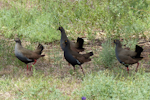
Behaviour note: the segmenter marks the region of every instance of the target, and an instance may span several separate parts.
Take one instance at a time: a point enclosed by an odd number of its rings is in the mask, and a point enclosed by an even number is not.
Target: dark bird
[[[78,42],[74,43],[68,39],[68,37],[66,35],[65,31],[63,27],[58,27],[60,28],[56,29],[61,31],[61,36],[60,45],[62,50],[64,51],[65,46],[64,45],[64,41],[66,40],[70,42],[70,46],[71,50],[78,52],[80,52],[84,51],[83,44],[84,44],[84,40],[83,39],[78,37],[77,40],[77,41]]]
[[[64,57],[68,62],[69,63],[74,67],[74,71],[75,69],[75,65],[79,65],[81,68],[84,75],[84,72],[82,66],[81,66],[83,63],[91,61],[90,56],[94,55],[93,54],[93,52],[91,52],[84,54],[80,54],[76,52],[71,50],[70,47],[70,42],[67,40],[65,40],[64,56]]]
[[[142,60],[143,57],[141,57],[141,53],[143,50],[143,48],[137,45],[136,46],[135,51],[131,51],[127,49],[123,49],[121,44],[119,40],[114,40],[114,42],[116,45],[115,51],[116,57],[120,63],[124,65],[126,68],[127,66],[127,70],[129,74],[129,68],[128,67],[129,65],[137,63],[137,65],[136,72],[137,70],[139,65],[138,61]]]
[[[46,55],[41,55],[42,52],[44,48],[40,43],[35,51],[32,51],[25,48],[23,48],[21,42],[19,38],[15,38],[14,41],[16,42],[15,47],[15,55],[16,57],[27,65],[27,71],[28,69],[28,63],[34,62],[33,65],[36,63],[37,59],[40,59],[38,58],[42,57]],[[32,67],[32,65],[30,68],[30,72]]]

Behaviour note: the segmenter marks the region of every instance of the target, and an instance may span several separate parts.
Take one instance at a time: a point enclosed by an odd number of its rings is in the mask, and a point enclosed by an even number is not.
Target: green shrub
[[[115,49],[116,48],[112,47],[112,41],[110,40],[105,41],[107,42],[102,43],[102,51],[100,51],[99,56],[99,57],[94,59],[95,63],[96,64],[100,66],[101,65],[107,68],[108,67],[113,67],[111,66],[115,64],[114,63],[116,60],[115,53]]]

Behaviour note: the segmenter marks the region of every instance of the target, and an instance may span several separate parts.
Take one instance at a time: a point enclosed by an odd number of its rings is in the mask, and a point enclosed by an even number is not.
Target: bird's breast
[[[119,57],[119,52],[117,48],[115,48],[115,50],[116,58],[117,58],[120,63],[121,61]]]

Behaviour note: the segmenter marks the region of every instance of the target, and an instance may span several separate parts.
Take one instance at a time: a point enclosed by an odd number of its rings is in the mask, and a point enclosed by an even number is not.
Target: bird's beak
[[[114,43],[116,43],[116,40],[114,40]]]

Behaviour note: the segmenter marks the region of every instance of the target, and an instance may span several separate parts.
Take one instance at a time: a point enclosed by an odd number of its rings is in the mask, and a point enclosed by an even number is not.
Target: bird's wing
[[[29,59],[37,59],[42,56],[40,55],[39,55],[32,51],[24,48],[20,50],[23,55]]]
[[[122,49],[120,52],[121,56],[122,55],[133,57],[136,56],[137,53],[133,51],[125,49]]]
[[[119,55],[119,57],[120,61],[125,63],[126,64],[133,64],[138,62],[139,60],[134,59],[129,56],[125,55]]]

